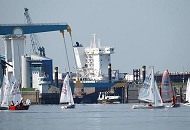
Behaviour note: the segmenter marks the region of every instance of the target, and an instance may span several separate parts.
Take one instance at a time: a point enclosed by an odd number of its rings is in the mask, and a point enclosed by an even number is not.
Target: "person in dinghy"
[[[17,80],[14,75],[11,75],[10,80],[10,96],[9,98],[13,101],[15,105],[13,106],[9,106],[9,109],[12,110],[28,110],[30,105],[30,101],[31,100],[27,99],[28,100],[28,104],[26,103],[27,104],[23,104],[24,102],[23,98],[20,91],[18,82],[17,81]]]
[[[16,105],[10,105],[9,108],[11,110],[28,110],[30,105],[31,104],[29,99],[28,98],[25,102],[22,97],[20,103],[17,101],[18,102],[14,104]]]
[[[175,102],[177,101],[177,100],[175,96],[173,96],[172,103],[171,107],[180,107],[180,104]]]

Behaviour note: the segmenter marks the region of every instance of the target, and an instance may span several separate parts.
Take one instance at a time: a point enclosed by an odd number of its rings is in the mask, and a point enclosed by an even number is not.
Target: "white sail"
[[[22,97],[20,91],[18,83],[14,75],[11,75],[10,82],[10,95],[11,95],[10,99],[11,97],[10,101],[13,101],[15,104],[17,101],[20,102]]]
[[[72,94],[71,87],[69,87],[70,93],[70,102],[72,106],[74,103],[73,97]]]
[[[8,105],[9,101],[10,89],[10,84],[7,76],[4,75],[2,87],[3,94],[2,92],[2,100],[1,107],[8,107],[9,103]]]
[[[188,78],[188,80],[186,90],[186,102],[187,100],[190,104],[190,78]]]
[[[2,102],[2,86],[0,89],[0,102]]]
[[[154,90],[155,94],[154,93],[155,96],[155,106],[162,106],[163,104],[159,91],[156,81],[155,82],[155,92]]]
[[[150,71],[149,69],[149,74],[148,72],[144,82],[141,87],[140,90],[139,94],[138,99],[146,102],[152,102],[153,104],[154,100],[153,91],[152,92],[153,88],[151,87],[152,85],[152,80],[154,80],[153,76],[155,75],[152,74],[153,72],[152,68]]]
[[[140,89],[139,95],[138,99],[143,101],[148,102],[154,103],[154,106],[161,106],[163,105],[159,91],[157,84],[154,78],[154,69],[152,66],[149,73],[148,73],[142,86]]]
[[[61,93],[60,102],[61,103],[67,103],[74,104],[72,93],[69,81],[69,77],[68,74],[67,74],[64,80]]]

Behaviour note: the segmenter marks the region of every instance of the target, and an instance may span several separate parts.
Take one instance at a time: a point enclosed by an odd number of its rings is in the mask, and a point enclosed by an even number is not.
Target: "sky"
[[[132,73],[132,69],[141,69],[143,65],[147,66],[154,66],[155,70],[162,73],[167,69],[171,72],[175,72],[190,71],[190,61],[189,57],[190,43],[190,0],[110,0],[48,0],[0,0],[0,24],[5,24],[26,23],[24,15],[24,8],[28,8],[33,23],[68,23],[72,30],[72,41],[68,34],[66,34],[65,39],[67,46],[69,57],[70,66],[75,66],[73,50],[72,49],[72,43],[78,42],[87,47],[89,46],[92,39],[92,34],[96,34],[98,39],[100,39],[102,46],[110,46],[115,47],[115,52],[111,57],[112,69],[122,72]],[[46,51],[46,56],[53,59],[53,67],[59,67],[59,72],[65,72],[67,65],[66,55],[64,45],[64,41],[59,31],[54,32],[38,33],[38,36],[41,42],[41,45],[45,47]],[[4,49],[3,40],[0,40],[0,53],[4,55]],[[26,43],[28,46],[28,53],[30,42],[29,35],[27,35]]]

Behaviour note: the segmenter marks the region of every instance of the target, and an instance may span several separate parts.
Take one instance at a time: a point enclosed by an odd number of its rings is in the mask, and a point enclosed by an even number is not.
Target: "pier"
[[[126,86],[120,86],[120,87],[115,84],[116,87],[107,87],[110,85],[114,86],[114,83],[110,83],[108,86],[108,84],[103,87],[93,87],[92,88],[93,84],[83,84],[86,86],[83,88],[76,88],[72,90],[74,91],[75,89],[75,93],[74,97],[75,103],[85,103],[90,104],[97,103],[98,93],[101,91],[114,91],[115,96],[116,95],[119,95],[121,98],[121,102],[122,104],[129,103],[139,103],[138,96],[140,84],[130,83],[126,84]],[[59,104],[60,92],[58,91],[52,91],[48,93],[40,94],[39,91],[21,91],[21,93],[24,99],[30,99],[32,104]],[[181,102],[181,103],[185,101],[185,96],[186,86],[181,85],[180,87],[179,85],[174,87],[177,97],[177,102]],[[77,95],[76,93],[77,91]]]

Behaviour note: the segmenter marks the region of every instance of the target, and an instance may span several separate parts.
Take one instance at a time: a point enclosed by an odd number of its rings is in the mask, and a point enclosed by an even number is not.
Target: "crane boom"
[[[31,33],[30,36],[31,43],[32,49],[32,53],[35,54],[42,56],[45,56],[45,48],[40,46],[40,42],[38,37],[37,34]],[[24,14],[27,22],[27,24],[32,24],[32,20],[29,14],[29,12],[28,8],[24,8],[25,12]]]

